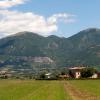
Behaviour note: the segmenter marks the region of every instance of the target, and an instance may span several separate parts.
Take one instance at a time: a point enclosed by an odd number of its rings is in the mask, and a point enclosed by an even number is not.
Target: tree
[[[81,71],[81,76],[82,78],[86,78],[91,77],[95,72],[96,74],[96,69],[92,68],[86,68]]]
[[[62,70],[61,75],[65,75],[67,74],[63,71]]]
[[[40,75],[40,79],[45,79],[45,73],[41,73]]]
[[[69,69],[69,74],[71,78],[74,78],[74,75],[72,71],[70,70]]]

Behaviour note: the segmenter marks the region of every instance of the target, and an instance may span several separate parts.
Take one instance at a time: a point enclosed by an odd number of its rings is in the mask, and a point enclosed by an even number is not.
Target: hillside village
[[[100,72],[96,70],[93,69],[95,68],[80,67],[73,67],[67,68],[67,67],[62,70],[51,69],[54,71],[50,72],[49,72],[45,69],[41,69],[40,71],[36,72],[33,71],[35,70],[28,70],[30,69],[24,70],[26,69],[20,70],[22,69],[18,70],[14,70],[16,71],[12,70],[14,71],[5,68],[5,69],[0,70],[0,79],[14,79],[12,78],[17,79],[41,79],[45,80],[44,79],[48,80],[52,80],[53,78],[53,80],[66,79],[85,79],[83,78],[87,79],[85,78],[90,79],[95,79],[100,78]],[[85,75],[84,73],[82,77],[82,72],[83,72],[85,73]],[[89,76],[85,76],[86,73],[86,75],[90,75]]]

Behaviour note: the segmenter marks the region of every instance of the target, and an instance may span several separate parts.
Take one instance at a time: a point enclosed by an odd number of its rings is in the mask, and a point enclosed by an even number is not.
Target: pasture
[[[43,81],[27,80],[0,80],[0,100],[100,100],[100,80],[73,80],[57,81]]]

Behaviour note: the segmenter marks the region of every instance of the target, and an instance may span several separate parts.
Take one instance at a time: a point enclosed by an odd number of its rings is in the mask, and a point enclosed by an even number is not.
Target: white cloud
[[[60,14],[56,14],[52,15],[49,19],[48,17],[48,21],[49,23],[53,23],[58,24],[56,23],[60,21],[63,22],[68,23],[76,21],[75,20],[71,18],[75,16],[75,15],[64,13],[58,13]]]
[[[58,31],[59,28],[57,27],[59,27],[58,22],[67,22],[65,23],[74,22],[71,20],[75,20],[73,19],[73,15],[64,13],[52,15],[51,17],[46,18],[43,16],[35,14],[31,12],[24,12],[14,11],[4,10],[0,10],[0,33],[3,33],[4,35],[5,36],[17,33],[17,32],[26,31],[34,32],[40,34],[44,36],[50,35],[53,31],[54,32]]]
[[[27,1],[29,0],[3,0],[1,1],[0,2],[0,8],[9,8],[13,6],[23,4]]]

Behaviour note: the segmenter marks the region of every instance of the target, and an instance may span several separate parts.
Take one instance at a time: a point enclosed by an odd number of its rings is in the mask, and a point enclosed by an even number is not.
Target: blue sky
[[[55,35],[68,37],[73,35],[80,31],[85,29],[94,27],[99,28],[100,26],[100,0],[58,0],[19,0],[15,0],[16,2],[13,3],[14,0],[13,1],[11,0],[1,0],[0,2],[4,2],[0,4],[0,9],[1,11],[0,16],[7,17],[7,19],[1,18],[0,22],[2,26],[3,27],[0,27],[2,30],[0,32],[2,37],[3,34],[4,36],[12,34],[20,31],[24,31],[25,30],[24,29],[28,28],[26,31],[30,31],[29,30],[33,32],[38,33],[45,36],[53,34]],[[25,16],[25,21],[24,19],[23,22],[24,23],[19,23],[14,27],[13,27],[17,22],[14,20],[20,20],[23,18],[22,15]],[[53,22],[50,20],[52,23],[48,22],[47,20],[51,18],[54,19]],[[19,14],[19,18],[15,18],[14,14],[17,15]],[[4,26],[4,28],[8,25],[9,27],[4,30],[2,29]],[[36,20],[40,20],[38,22],[38,24],[40,24],[41,21],[41,25],[38,25],[37,24]],[[25,24],[26,25],[26,22],[27,24],[28,26],[22,26],[23,25]],[[10,28],[10,20],[12,24]],[[1,13],[4,11],[6,14]],[[28,24],[29,22],[31,23],[29,26]],[[23,30],[19,28],[21,27],[23,28],[23,29]],[[16,31],[14,31],[16,26],[17,28],[16,27]],[[32,19],[30,20],[28,20],[28,18]],[[42,21],[42,19],[46,20],[44,21]],[[28,15],[27,14],[27,13],[31,13]],[[35,27],[33,30],[32,27]],[[13,16],[12,18],[11,15]],[[13,19],[12,21],[11,18]],[[28,17],[30,16],[32,17]],[[35,19],[34,17],[35,15]],[[43,18],[41,18],[42,16]],[[40,27],[40,31],[39,29]],[[8,1],[10,2],[7,2]],[[10,18],[9,17],[10,15]],[[36,17],[37,16],[39,17]],[[57,21],[54,21],[55,20]]]

